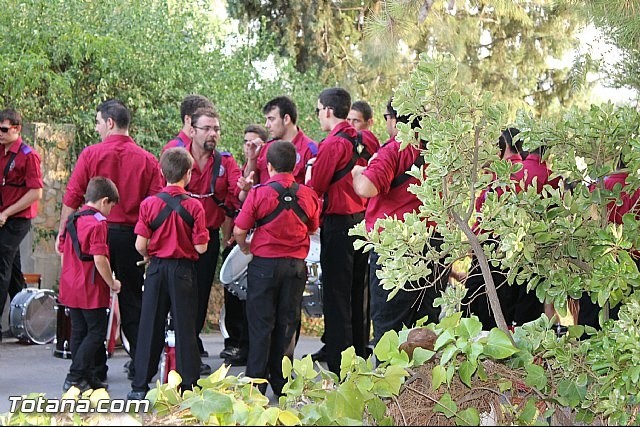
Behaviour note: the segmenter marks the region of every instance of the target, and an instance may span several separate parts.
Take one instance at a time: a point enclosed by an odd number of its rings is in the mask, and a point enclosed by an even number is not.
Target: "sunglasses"
[[[12,128],[16,127],[16,125],[11,125],[13,126],[5,127],[0,127],[0,132],[4,133],[8,133],[8,131]]]
[[[315,110],[316,116],[318,115],[320,111],[322,111],[326,109],[333,109],[333,107],[326,106],[322,108],[317,108],[316,106]]]
[[[384,113],[386,114],[383,114],[383,118],[384,116],[385,121],[389,119],[390,118],[392,118],[392,115],[388,113]]]

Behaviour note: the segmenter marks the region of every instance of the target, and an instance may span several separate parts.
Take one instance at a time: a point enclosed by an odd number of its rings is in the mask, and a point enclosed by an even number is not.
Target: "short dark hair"
[[[10,109],[5,109],[0,111],[0,122],[9,121],[11,125],[20,126],[22,125],[22,117],[20,113],[14,109],[8,108]]]
[[[282,173],[293,172],[296,162],[296,150],[293,144],[288,141],[280,140],[271,143],[268,148],[267,153],[267,160],[278,173]]]
[[[340,119],[346,119],[351,106],[351,97],[348,91],[339,87],[324,89],[320,95],[318,101],[325,107],[331,107],[333,111],[334,116]]]
[[[386,107],[388,112],[392,118],[396,119],[397,122],[406,124],[410,122],[410,115],[398,115],[398,111],[394,109],[392,105],[393,97],[391,97],[388,102]],[[415,117],[411,124],[411,128],[415,130],[420,128],[419,117]]]
[[[119,192],[114,182],[108,178],[100,176],[91,178],[87,186],[86,194],[85,196],[86,202],[95,203],[107,196],[109,202],[117,203],[119,200]]]
[[[252,124],[247,126],[244,130],[244,134],[251,132],[252,133],[256,133],[263,141],[267,141],[269,136],[268,132],[263,126],[255,124]]]
[[[215,109],[207,108],[199,108],[192,115],[191,114],[192,124],[194,124],[198,123],[199,119],[204,116],[206,117],[219,119],[219,115]]]
[[[205,97],[201,95],[192,94],[185,97],[182,102],[180,107],[180,111],[182,122],[184,125],[186,116],[192,116],[198,109],[203,108],[215,109],[214,104]]]
[[[105,121],[110,118],[115,122],[118,129],[128,129],[131,119],[131,113],[121,100],[113,99],[103,101],[97,108],[97,112],[101,113],[102,119]]]
[[[351,105],[351,110],[359,111],[362,115],[365,121],[367,121],[371,119],[373,115],[373,112],[371,106],[365,101],[360,100],[355,102]]]
[[[175,147],[166,150],[162,155],[160,161],[161,170],[168,184],[174,184],[181,180],[193,166],[194,160],[191,154],[184,147]]]
[[[293,100],[286,96],[281,96],[273,99],[268,102],[263,108],[263,114],[267,114],[273,109],[277,107],[279,110],[280,118],[284,118],[285,115],[289,115],[293,124],[296,124],[297,120],[297,109],[296,105]]]
[[[517,140],[514,145],[513,137],[514,137],[520,133],[519,129],[515,128],[508,128],[503,130],[498,140],[498,145],[500,149],[500,157],[502,158],[504,155],[507,147],[518,152],[519,154],[523,151],[522,148],[522,140]]]

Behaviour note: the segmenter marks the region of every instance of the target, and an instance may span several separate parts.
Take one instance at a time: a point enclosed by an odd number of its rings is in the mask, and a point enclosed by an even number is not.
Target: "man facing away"
[[[119,297],[119,303],[122,329],[130,344],[130,354],[133,360],[135,354],[142,299],[142,289],[144,278],[144,269],[136,264],[143,258],[135,249],[134,227],[138,217],[140,204],[146,197],[156,194],[161,190],[163,181],[158,161],[155,156],[136,144],[129,134],[131,115],[129,110],[121,101],[113,99],[101,103],[97,108],[95,129],[102,139],[100,143],[86,147],[80,154],[67,185],[64,195],[56,247],[60,254],[60,240],[69,216],[83,203],[89,180],[97,175],[112,179],[119,191],[119,203],[114,206],[108,219],[108,237],[111,266],[122,285]],[[134,363],[128,362],[128,378],[134,378]]]

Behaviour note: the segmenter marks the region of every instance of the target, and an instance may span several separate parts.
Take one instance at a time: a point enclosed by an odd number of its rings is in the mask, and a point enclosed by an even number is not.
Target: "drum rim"
[[[50,289],[43,289],[31,287],[24,288],[11,300],[9,316],[10,330],[17,336],[19,340],[27,340],[35,344],[43,345],[52,342],[56,337],[56,327],[53,328],[53,335],[45,341],[43,337],[34,337],[34,335],[26,323],[25,323],[28,312],[28,304],[41,293],[53,300],[54,322],[55,320],[54,326],[57,322],[57,314],[55,308],[58,304],[55,292]],[[20,307],[24,307],[21,311],[21,315],[20,319],[23,323],[19,329],[18,325],[14,325],[14,310]],[[15,302],[23,295],[29,295],[24,301]],[[25,337],[21,337],[21,334],[16,330],[21,329],[24,333]]]

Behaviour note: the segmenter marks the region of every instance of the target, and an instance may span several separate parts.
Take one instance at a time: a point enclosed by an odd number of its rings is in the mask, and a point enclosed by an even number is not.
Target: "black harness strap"
[[[180,202],[188,198],[187,194],[183,194],[172,196],[165,192],[162,192],[155,195],[165,202],[166,206],[162,209],[156,218],[151,222],[150,227],[152,231],[157,230],[173,211],[177,212],[180,216],[190,227],[194,227],[194,219],[188,211],[182,206]]]
[[[368,152],[362,141],[362,134],[359,130],[355,139],[343,132],[338,132],[335,136],[344,138],[350,141],[353,147],[353,153],[351,158],[345,167],[335,172],[331,180],[331,184],[336,182],[351,172],[358,159],[362,158],[368,161],[372,156],[372,154]]]
[[[407,173],[411,170],[414,165],[419,168],[425,164],[424,158],[422,154],[418,154],[418,156],[411,166],[401,174],[397,176],[392,180],[390,184],[390,188],[395,188],[401,185],[407,181],[411,176]]]
[[[215,196],[215,186],[216,180],[219,174],[222,161],[222,155],[218,151],[214,150],[214,160],[212,173],[212,177],[210,185],[210,190],[211,196],[216,205],[223,209],[225,211],[225,215],[233,218],[238,215],[238,211],[229,207],[225,205],[224,201]]]
[[[5,166],[3,173],[1,184],[0,186],[4,186],[7,185],[15,187],[22,187],[26,186],[26,181],[21,182],[23,183],[18,184],[6,183],[6,178],[11,169],[11,166],[15,159],[17,155],[17,153],[12,152]],[[22,150],[25,143],[21,143],[18,149],[18,151]]]
[[[308,216],[300,206],[298,202],[298,198],[296,194],[300,185],[294,182],[290,187],[284,188],[279,182],[271,182],[267,184],[278,192],[278,206],[268,215],[256,221],[256,227],[262,226],[272,221],[284,210],[293,210],[303,223],[308,222]]]
[[[93,255],[82,253],[76,227],[76,222],[79,217],[84,216],[93,215],[97,213],[97,211],[90,209],[85,210],[73,213],[68,219],[66,225],[66,230],[72,240],[74,251],[81,261],[93,261]]]

